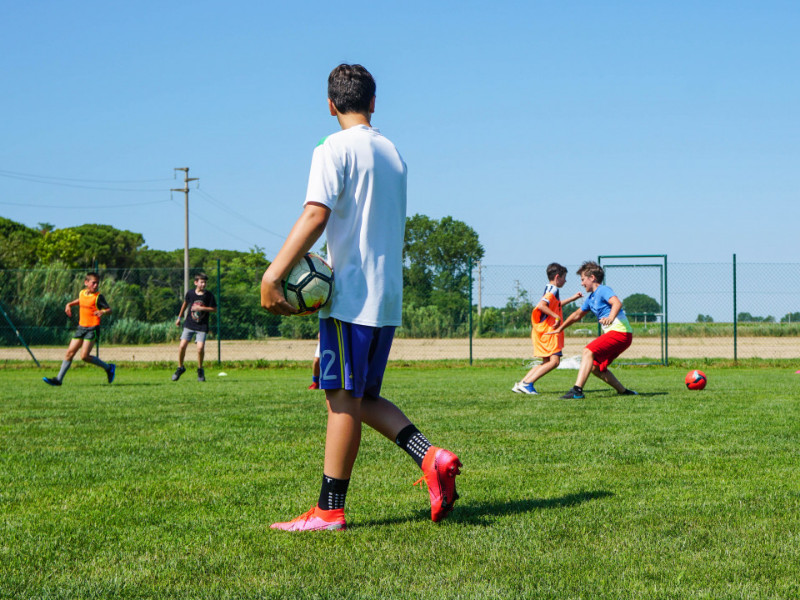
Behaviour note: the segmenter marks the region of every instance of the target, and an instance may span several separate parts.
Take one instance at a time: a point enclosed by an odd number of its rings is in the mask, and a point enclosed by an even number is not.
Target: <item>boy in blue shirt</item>
[[[557,334],[579,320],[590,311],[595,314],[603,330],[603,334],[586,346],[583,352],[576,383],[562,398],[567,399],[577,399],[584,398],[583,386],[591,373],[613,387],[621,395],[636,395],[635,391],[625,388],[607,367],[632,344],[633,331],[622,307],[622,303],[610,287],[603,285],[604,277],[604,270],[597,262],[589,261],[583,263],[577,273],[581,278],[581,284],[589,295],[579,310],[574,312],[549,334]]]
[[[280,282],[325,230],[329,260],[337,278],[330,304],[320,311],[321,389],[325,390],[328,416],[322,483],[317,505],[291,521],[274,523],[271,528],[290,531],[342,530],[346,528],[344,510],[346,494],[361,438],[363,422],[403,448],[420,467],[429,491],[432,521],[439,521],[450,512],[457,497],[454,477],[460,473],[461,462],[454,453],[432,445],[397,406],[379,394],[395,328],[402,323],[402,256],[406,215],[407,167],[395,146],[369,123],[375,106],[375,81],[363,66],[341,64],[328,77],[328,108],[342,129],[323,140],[314,151],[303,211],[261,281],[261,305],[272,314],[289,315],[298,312],[286,302]]]

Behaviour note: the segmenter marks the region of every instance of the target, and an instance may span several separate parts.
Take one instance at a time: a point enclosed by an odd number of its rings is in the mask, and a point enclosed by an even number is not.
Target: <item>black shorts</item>
[[[94,340],[97,334],[98,327],[88,327],[78,326],[73,336],[73,339]]]

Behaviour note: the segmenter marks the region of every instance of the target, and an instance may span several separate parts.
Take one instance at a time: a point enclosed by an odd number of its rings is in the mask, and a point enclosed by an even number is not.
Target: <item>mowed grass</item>
[[[539,383],[540,396],[513,395],[509,388],[525,369],[499,366],[390,368],[383,389],[431,440],[458,453],[463,461],[457,508],[443,523],[431,523],[427,491],[411,485],[420,473],[407,454],[371,430],[364,435],[347,502],[348,531],[294,534],[269,530],[270,523],[299,515],[316,502],[321,478],[326,416],[322,392],[307,391],[309,368],[259,369],[226,366],[227,378],[211,366],[206,384],[196,383],[192,369],[174,384],[167,369],[120,368],[112,386],[97,368],[73,368],[61,389],[47,387],[40,379],[51,370],[5,368],[0,373],[0,598],[800,598],[800,377],[791,369],[704,368],[711,382],[705,392],[688,392],[682,383],[685,369],[620,367],[615,373],[641,396],[620,397],[596,379],[589,381],[586,400],[564,401],[558,397],[572,385],[576,371],[555,371]]]

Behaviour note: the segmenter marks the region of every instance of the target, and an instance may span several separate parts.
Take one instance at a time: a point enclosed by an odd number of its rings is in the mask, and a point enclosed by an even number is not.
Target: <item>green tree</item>
[[[424,215],[417,214],[407,219],[404,248],[404,302],[419,309],[426,306],[434,306],[455,326],[463,325],[467,321],[469,306],[469,289],[471,278],[469,267],[470,259],[473,265],[484,256],[484,248],[480,243],[476,232],[466,224],[447,216],[438,221]]]
[[[56,260],[64,263],[70,268],[77,268],[81,263],[81,256],[83,253],[81,246],[82,236],[71,228],[48,231],[44,232],[39,239],[36,249],[36,253],[39,263],[44,264],[49,264]]]
[[[40,235],[37,230],[0,216],[0,269],[29,268],[35,265],[37,261],[36,250]]]
[[[783,317],[781,318],[780,323],[793,323],[800,322],[800,312],[791,312],[793,313],[788,313]]]
[[[771,323],[775,322],[775,318],[771,316],[764,317],[758,316],[753,315],[748,312],[740,312],[737,316],[737,322]]]
[[[92,224],[87,224],[67,229],[78,234],[81,238],[79,255],[78,260],[83,268],[92,268],[95,262],[102,268],[130,268],[135,264],[137,252],[144,246],[144,237],[140,234],[125,230],[120,230],[108,225]]]
[[[661,312],[660,304],[653,298],[645,294],[638,293],[628,296],[623,302],[623,306],[626,314],[630,320],[638,322],[651,322],[656,321],[656,314]]]
[[[701,323],[714,323],[713,318],[709,315],[698,314],[698,318],[697,316],[696,322]]]

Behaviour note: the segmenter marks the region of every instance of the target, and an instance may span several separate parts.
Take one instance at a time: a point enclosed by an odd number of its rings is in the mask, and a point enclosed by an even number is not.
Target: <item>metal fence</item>
[[[800,358],[800,264],[758,263],[737,262],[735,254],[729,263],[669,263],[666,256],[636,257],[632,256],[598,257],[606,272],[606,282],[622,301],[634,328],[634,343],[623,356],[633,362],[665,362],[672,358],[766,358]],[[479,335],[521,335],[530,330],[525,315],[528,306],[537,302],[546,283],[546,265],[506,266],[479,265],[475,269],[473,296],[479,306],[476,329]],[[582,322],[567,330],[565,355],[579,354],[584,344],[598,333],[596,321],[587,314]],[[629,308],[628,301],[634,295],[648,296],[659,308],[643,314]],[[563,265],[570,270],[562,294],[563,299],[581,290],[579,277],[575,273],[580,265]],[[524,307],[514,313],[513,307]]]
[[[623,356],[627,362],[664,364],[671,358],[800,358],[800,264],[773,264],[737,263],[734,255],[730,263],[668,263],[666,256],[644,257],[599,257],[606,270],[606,281],[623,301],[635,331],[634,343]],[[538,301],[546,282],[545,265],[474,265],[470,316],[465,309],[463,322],[423,329],[404,321],[393,347],[393,360],[472,359],[502,358],[529,361],[532,357],[530,337],[530,311]],[[312,361],[317,329],[315,317],[277,318],[259,308],[260,270],[216,263],[207,266],[208,290],[216,295],[219,311],[211,319],[211,334],[206,345],[206,361],[257,360],[272,361],[285,360]],[[114,310],[102,325],[98,353],[110,361],[175,361],[180,330],[174,322],[183,297],[183,269],[102,269],[100,289]],[[28,270],[0,270],[0,360],[61,360],[77,323],[77,317],[68,318],[63,308],[82,288],[85,272],[54,267]],[[582,322],[567,330],[565,356],[576,356],[598,332],[596,320],[587,315]],[[562,298],[581,290],[575,265],[565,265],[569,271]],[[416,319],[423,312],[434,324],[441,315],[434,306],[425,312],[415,308]],[[632,296],[649,299],[644,310],[632,310]],[[432,332],[421,337],[412,333],[422,331]]]

